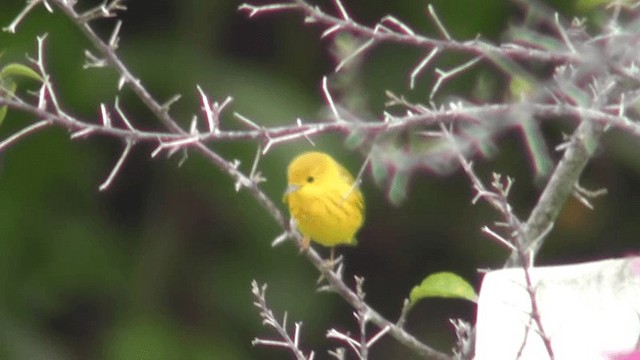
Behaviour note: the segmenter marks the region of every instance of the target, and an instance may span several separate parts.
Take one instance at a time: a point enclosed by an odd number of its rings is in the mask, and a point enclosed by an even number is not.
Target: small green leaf
[[[430,297],[453,298],[463,299],[476,302],[478,297],[473,288],[468,282],[461,277],[451,272],[440,272],[427,276],[420,285],[414,287],[410,293],[410,302],[412,306],[421,299]]]
[[[537,122],[534,122],[531,118],[527,117],[522,120],[521,123],[522,131],[525,137],[525,143],[529,150],[530,157],[532,158],[536,179],[545,179],[552,169],[554,163],[552,161],[542,133]]]
[[[602,8],[607,5],[615,3],[611,0],[577,0],[575,6],[576,9],[582,12],[585,12],[597,10],[596,8],[600,7]],[[626,6],[631,6],[632,2],[628,0],[619,3],[619,5]]]
[[[17,84],[16,80],[19,78],[27,78],[42,82],[42,78],[32,69],[24,65],[17,63],[12,63],[3,67],[0,71],[0,96],[4,96],[8,95],[7,98],[11,98],[17,89]],[[0,126],[7,114],[8,107],[6,106],[0,106]]]
[[[409,180],[408,174],[397,169],[393,176],[388,192],[388,197],[392,204],[399,206],[406,199]]]
[[[536,85],[535,80],[531,79],[528,77],[517,74],[517,75],[514,74],[511,79],[509,86],[509,91],[511,96],[515,99],[521,99],[524,97],[530,96],[534,93],[536,89]]]
[[[17,86],[15,82],[10,79],[4,79],[0,78],[0,95],[6,92],[9,96],[7,97],[12,97],[16,90]],[[8,110],[8,106],[7,105],[3,106],[0,106],[0,126],[6,116]]]
[[[3,67],[0,73],[0,79],[14,78],[18,77],[29,78],[38,81],[42,81],[42,78],[32,69],[27,66],[17,63],[12,63]]]
[[[8,107],[8,106],[4,105],[6,106],[0,106],[0,125],[1,125],[7,113]]]
[[[551,36],[542,35],[541,33],[533,30],[521,27],[512,27],[509,32],[514,41],[521,41],[525,43],[534,43],[538,46],[548,51],[557,51],[563,48],[564,44],[555,38]]]
[[[371,156],[371,169],[374,182],[377,186],[382,187],[386,183],[388,176],[388,168],[386,164],[381,160],[379,156]]]
[[[345,144],[348,149],[355,149],[359,147],[363,144],[366,139],[366,135],[364,132],[358,131],[352,131],[348,136],[345,141]]]
[[[0,78],[0,90],[9,94],[12,95],[14,94],[17,88],[17,83],[10,78],[5,78],[7,79]]]

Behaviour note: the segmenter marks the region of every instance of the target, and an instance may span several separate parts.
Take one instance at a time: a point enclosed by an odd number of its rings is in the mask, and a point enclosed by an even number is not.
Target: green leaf
[[[521,74],[517,74],[513,73],[513,75],[509,84],[509,90],[510,94],[513,99],[520,99],[531,95],[535,93],[536,88],[536,84],[535,80]]]
[[[529,150],[529,153],[533,161],[536,179],[544,179],[552,171],[553,163],[544,139],[544,137],[536,121],[535,123],[531,118],[527,117],[521,123],[522,130],[525,137],[525,143]]]
[[[609,4],[613,4],[613,0],[577,0],[575,5],[576,9],[582,12],[586,12],[595,10],[599,7],[603,7]],[[626,0],[628,1],[622,1],[620,5],[625,6],[630,6],[633,2]]]
[[[524,28],[520,27],[516,28],[511,28],[509,32],[511,33],[511,37],[516,41],[520,41],[526,43],[534,43],[539,46],[546,50],[551,51],[558,51],[563,48],[564,44],[553,37],[549,36],[543,35],[539,32]]]
[[[355,149],[359,147],[363,144],[366,139],[366,135],[364,132],[358,131],[352,131],[348,136],[345,141],[345,144],[348,149]]]
[[[17,84],[10,79],[4,79],[0,78],[0,96],[5,92],[10,96],[7,97],[12,97],[15,92],[17,88]],[[0,106],[0,126],[7,114],[8,107],[7,105],[3,106]]]
[[[17,63],[12,63],[3,67],[0,73],[0,79],[14,78],[18,77],[29,78],[38,81],[43,81],[39,74],[32,69],[27,66]]]
[[[388,176],[388,168],[386,164],[381,160],[379,156],[371,156],[371,164],[372,174],[374,182],[377,186],[382,187],[386,183]]]
[[[409,298],[411,305],[424,298],[434,297],[447,298],[455,298],[468,300],[476,303],[478,296],[471,285],[461,277],[451,272],[440,272],[427,276],[420,285],[416,286],[411,290]]]
[[[6,116],[8,108],[6,105],[0,107],[0,125],[1,125],[3,121]]]
[[[0,71],[0,96],[7,95],[8,98],[12,97],[17,89],[17,85],[16,80],[19,78],[27,78],[42,82],[42,78],[32,69],[24,65],[17,63],[12,63],[3,67]],[[0,106],[0,125],[1,125],[8,111],[8,106]]]
[[[391,181],[391,183],[388,192],[388,197],[391,203],[398,206],[406,199],[409,180],[408,173],[398,170],[397,169]]]

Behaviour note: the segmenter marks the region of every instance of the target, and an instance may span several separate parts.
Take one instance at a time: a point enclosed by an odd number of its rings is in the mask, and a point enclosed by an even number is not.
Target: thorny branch
[[[388,320],[372,308],[365,302],[359,298],[358,294],[351,289],[343,280],[339,271],[333,271],[326,266],[326,262],[311,247],[304,253],[307,258],[320,272],[329,285],[331,290],[337,293],[353,307],[368,314],[368,319],[382,329],[388,329],[389,334],[399,342],[426,358],[443,360],[451,358],[449,356],[434,349],[426,345],[407,332],[403,327]],[[302,239],[298,237],[296,240],[300,245]]]
[[[525,228],[513,213],[512,209],[508,201],[508,197],[513,183],[513,179],[507,178],[506,182],[502,182],[502,177],[498,175],[494,175],[492,186],[495,190],[493,193],[502,204],[502,211],[504,223],[500,224],[506,227],[510,234],[510,241],[514,246],[523,270],[525,279],[526,289],[531,305],[531,316],[537,327],[537,331],[543,342],[550,360],[554,360],[555,358],[550,336],[546,333],[543,324],[536,297],[536,289],[531,279],[530,273],[530,269],[533,265],[533,252],[526,251],[524,240],[526,239]],[[541,238],[546,236],[551,229],[551,225],[539,234]]]
[[[120,86],[126,85],[130,87],[140,99],[154,114],[169,131],[184,137],[187,133],[182,129],[169,113],[169,108],[155,100],[155,99],[142,84],[129,70],[116,53],[114,47],[102,40],[93,30],[83,15],[76,12],[72,3],[64,0],[50,0],[77,26],[107,61],[120,75]],[[193,148],[249,191],[254,197],[282,227],[288,226],[284,216],[270,199],[258,188],[257,184],[242,173],[232,162],[228,161],[210,149],[202,142],[195,142],[189,145]],[[118,43],[112,39],[111,44]],[[111,10],[118,10],[117,6]]]
[[[297,321],[294,326],[294,333],[292,338],[287,329],[287,314],[286,311],[281,322],[277,320],[272,311],[267,304],[266,297],[267,284],[260,286],[254,279],[251,284],[251,290],[255,299],[254,304],[260,311],[260,316],[263,320],[263,324],[271,327],[275,329],[282,340],[268,340],[256,338],[252,341],[252,345],[263,345],[288,348],[293,354],[297,360],[313,360],[315,355],[313,351],[307,356],[299,347],[300,332],[302,323]]]
[[[458,41],[451,38],[437,39],[418,34],[408,26],[393,17],[388,16],[381,19],[373,28],[356,22],[350,17],[340,17],[329,14],[303,0],[291,0],[264,5],[255,5],[247,3],[241,5],[240,10],[245,11],[250,17],[287,10],[294,10],[301,11],[305,16],[305,23],[318,24],[326,28],[322,36],[334,35],[340,32],[348,32],[365,38],[374,43],[390,42],[410,45],[422,48],[432,49],[436,48],[444,50],[456,51],[471,54],[475,56],[484,55],[487,50],[502,53],[511,58],[523,59],[551,63],[578,63],[583,59],[569,52],[551,52],[512,44],[502,47],[492,45],[476,39],[467,41]]]
[[[346,134],[356,131],[363,132],[372,137],[379,134],[390,131],[437,125],[441,123],[476,123],[483,118],[496,118],[495,125],[508,129],[513,123],[505,119],[511,112],[524,111],[542,119],[558,118],[578,120],[582,118],[607,126],[621,130],[629,134],[640,137],[640,125],[630,118],[596,109],[585,109],[578,106],[567,105],[562,107],[551,104],[522,104],[465,105],[454,103],[433,109],[423,108],[419,112],[398,116],[389,116],[382,121],[334,122],[304,123],[288,126],[279,126],[247,130],[220,130],[216,132],[199,132],[195,134],[155,131],[144,131],[137,129],[111,127],[68,116],[64,117],[20,100],[0,97],[0,106],[6,105],[16,110],[31,114],[37,118],[48,118],[71,131],[86,131],[93,135],[100,135],[143,142],[166,142],[190,140],[201,143],[213,142],[254,140],[262,143],[279,142],[284,138],[288,141],[329,133],[342,133]]]
[[[590,115],[595,111],[604,111],[613,116],[621,116],[626,118],[619,123],[636,124],[637,120],[628,118],[624,110],[639,100],[637,86],[625,87],[611,83],[604,79],[623,77],[636,84],[639,78],[636,65],[637,51],[627,51],[625,44],[631,39],[638,40],[638,33],[618,24],[621,7],[617,2],[609,23],[602,29],[603,33],[593,38],[586,32],[580,21],[573,21],[569,30],[557,13],[551,13],[548,8],[529,4],[514,0],[517,4],[538,15],[538,20],[553,28],[558,38],[552,47],[529,41],[529,46],[510,43],[497,46],[478,39],[471,41],[456,41],[438,17],[434,8],[429,5],[429,14],[444,39],[440,40],[420,35],[396,18],[384,17],[373,28],[359,23],[346,13],[340,1],[336,1],[339,15],[332,15],[302,0],[291,0],[264,5],[243,4],[239,7],[251,17],[282,10],[301,11],[305,16],[305,22],[319,25],[324,28],[323,37],[343,32],[360,36],[366,44],[352,53],[359,54],[375,44],[386,42],[403,43],[423,48],[429,52],[410,74],[410,89],[414,86],[415,79],[438,54],[446,50],[463,52],[477,57],[451,70],[435,69],[437,81],[432,88],[430,98],[447,78],[467,69],[481,59],[485,58],[510,74],[519,75],[521,71],[512,61],[513,59],[544,62],[559,65],[553,82],[542,84],[550,94],[537,95],[542,102],[533,101],[534,96],[519,104],[509,104],[509,109],[516,113],[521,110],[537,118],[544,118],[537,107],[543,102],[556,110],[575,106],[581,110],[572,115],[564,114],[581,122],[574,134],[561,160],[526,223],[522,246],[535,255],[543,243],[542,231],[552,226],[564,203],[578,185],[579,177],[591,156],[600,136],[606,127],[618,127],[607,121],[596,120]],[[411,114],[428,112],[425,106],[406,106]],[[507,261],[506,266],[521,265],[515,250]],[[590,81],[591,94],[576,85]],[[335,68],[338,72],[350,55]],[[551,40],[547,35],[534,35],[541,39]],[[600,64],[612,64],[596,71]],[[479,114],[478,119],[489,119]],[[471,110],[465,106],[458,106],[466,110]],[[521,32],[530,36],[531,32]],[[634,130],[624,130],[635,134]],[[615,97],[620,98],[616,105]],[[520,105],[527,109],[518,109]],[[474,116],[469,111],[467,116]]]
[[[306,128],[300,124],[294,127],[284,127],[279,130],[267,132],[257,126],[248,132],[222,132],[217,128],[218,120],[211,118],[220,112],[211,109],[221,110],[228,102],[211,107],[205,95],[201,92],[206,120],[210,130],[202,137],[193,124],[189,132],[184,131],[170,114],[168,105],[160,104],[128,69],[115,52],[115,45],[118,41],[115,35],[106,43],[96,35],[86,20],[93,19],[96,13],[92,10],[91,15],[77,13],[70,2],[63,0],[49,0],[77,25],[99,52],[99,56],[92,55],[93,64],[103,63],[112,66],[120,75],[119,87],[126,85],[130,87],[168,130],[168,132],[148,132],[137,129],[116,104],[115,107],[125,127],[115,127],[110,115],[105,106],[101,106],[101,123],[93,123],[76,119],[65,112],[57,101],[54,89],[42,60],[44,37],[39,43],[37,66],[44,81],[37,107],[16,97],[0,97],[0,105],[7,105],[14,109],[33,114],[37,118],[46,119],[24,129],[8,139],[7,145],[52,122],[73,131],[71,137],[75,139],[95,135],[104,135],[120,138],[126,141],[126,147],[107,179],[101,186],[101,190],[107,188],[121,168],[132,146],[139,142],[160,142],[157,151],[169,150],[170,154],[179,149],[194,149],[234,179],[238,184],[237,188],[246,188],[286,232],[288,236],[301,243],[302,239],[291,227],[275,204],[262,192],[254,178],[244,175],[238,168],[238,162],[226,160],[205,145],[206,138],[233,139],[267,139],[271,141],[279,136],[289,136],[297,134],[302,137],[330,130],[334,124],[321,124]],[[400,342],[423,356],[435,359],[450,359],[447,355],[424,344],[403,329],[387,320],[360,299],[357,294],[346,285],[339,275],[326,268],[324,261],[312,248],[304,253],[308,259],[326,278],[331,288],[353,306],[368,314],[368,319]],[[251,120],[241,117],[244,124],[252,124]],[[342,125],[333,129],[343,131],[347,128]],[[388,128],[388,124],[378,125],[378,129]],[[118,6],[110,10],[120,10]]]
[[[578,182],[580,176],[594,152],[597,143],[604,130],[604,126],[584,120],[576,130],[562,158],[554,171],[523,229],[521,250],[535,257],[543,242],[546,229],[552,226],[564,203],[570,196]],[[524,266],[522,255],[513,251],[505,266]]]
[[[482,199],[494,207],[502,216],[502,220],[494,223],[495,227],[503,229],[507,236],[501,235],[488,227],[481,229],[492,238],[515,253],[524,273],[526,289],[531,305],[531,318],[537,327],[537,331],[543,342],[550,360],[555,358],[550,338],[544,328],[536,297],[536,290],[531,278],[529,270],[533,265],[534,251],[526,249],[526,227],[513,212],[513,208],[507,200],[514,181],[511,177],[504,179],[501,175],[494,173],[490,188],[487,188],[474,171],[471,163],[465,159],[463,154],[456,146],[454,138],[450,130],[441,125],[442,134],[448,141],[453,143],[460,164],[471,181],[476,194],[472,202]],[[539,233],[536,241],[540,241],[551,231],[551,224]]]
[[[307,139],[327,132],[362,133],[370,142],[399,130],[428,134],[435,128],[452,144],[449,161],[458,162],[470,178],[479,198],[483,198],[504,216],[496,226],[508,230],[504,235],[487,227],[483,231],[513,252],[506,266],[523,266],[532,304],[532,316],[542,336],[546,339],[535,300],[535,290],[528,276],[528,270],[567,198],[579,187],[578,180],[605,130],[615,128],[640,138],[638,114],[634,109],[640,100],[640,78],[636,64],[640,49],[626,45],[640,42],[640,34],[629,29],[637,27],[637,17],[631,17],[626,27],[620,23],[621,5],[616,5],[610,21],[597,36],[589,35],[579,21],[567,26],[559,16],[545,8],[518,0],[512,0],[539,15],[535,18],[554,31],[554,37],[524,29],[512,42],[496,45],[478,38],[462,41],[455,39],[438,16],[435,8],[428,6],[429,14],[443,39],[438,39],[421,35],[397,18],[387,15],[372,27],[355,22],[340,0],[334,0],[336,16],[302,0],[282,1],[267,5],[242,4],[239,8],[250,16],[296,10],[304,14],[306,23],[320,25],[323,38],[346,32],[360,38],[362,45],[336,64],[336,72],[374,46],[387,42],[410,45],[424,50],[425,55],[410,72],[409,87],[413,89],[419,75],[428,70],[442,53],[458,52],[470,56],[467,60],[449,69],[432,68],[437,82],[431,88],[430,100],[447,80],[469,70],[480,62],[487,62],[510,76],[522,75],[522,70],[514,61],[552,65],[557,70],[552,78],[536,82],[533,90],[521,96],[521,102],[473,105],[458,101],[443,104],[415,105],[391,94],[388,106],[402,108],[400,113],[385,112],[380,120],[363,119],[348,121],[340,116],[326,77],[321,84],[331,116],[318,122],[308,123],[298,119],[290,125],[267,128],[237,113],[235,117],[247,130],[224,130],[218,117],[232,99],[212,103],[201,88],[197,88],[202,100],[203,119],[194,118],[187,132],[170,114],[170,107],[180,96],[175,96],[164,103],[157,101],[116,54],[120,25],[118,21],[108,41],[101,40],[88,23],[95,19],[112,17],[126,9],[121,0],[112,0],[84,13],[74,10],[75,0],[29,0],[24,9],[4,31],[15,32],[20,23],[35,6],[42,5],[52,12],[51,4],[64,13],[92,43],[99,54],[86,53],[88,66],[111,66],[120,75],[119,87],[128,86],[163,124],[165,130],[141,131],[126,117],[116,100],[113,106],[119,118],[112,118],[110,105],[100,105],[101,122],[94,122],[75,118],[66,113],[58,102],[53,83],[44,63],[44,37],[38,39],[38,57],[34,62],[44,82],[38,95],[37,104],[0,92],[0,105],[30,114],[38,120],[0,142],[0,152],[28,135],[54,125],[68,129],[73,140],[99,135],[121,139],[126,146],[100,189],[107,189],[121,169],[133,147],[142,142],[158,144],[152,156],[190,150],[198,152],[236,181],[236,189],[245,188],[285,232],[273,243],[292,238],[299,243],[302,239],[273,202],[259,187],[261,177],[256,169],[260,159],[275,145],[297,139]],[[492,190],[487,189],[474,173],[471,161],[465,160],[475,154],[475,144],[521,125],[520,113],[538,121],[561,118],[574,120],[578,125],[568,143],[560,147],[564,152],[526,223],[517,218],[506,200],[512,181],[495,176]],[[309,249],[304,255],[323,275],[330,287],[356,309],[362,330],[357,345],[367,344],[363,329],[369,321],[397,340],[425,357],[447,360],[451,357],[424,344],[403,329],[402,324],[393,324],[370,307],[358,289],[354,291],[342,280],[340,272],[329,270],[315,250]],[[257,142],[257,151],[250,174],[246,175],[240,170],[238,161],[225,159],[205,145],[211,142],[252,140]],[[473,132],[464,130],[483,129],[483,138],[468,138]],[[253,284],[255,297],[264,299],[264,291]],[[287,341],[286,326],[275,327],[283,338]],[[550,343],[545,342],[549,355],[554,358]],[[197,130],[200,122],[205,124],[206,131]],[[288,340],[297,345],[297,335]],[[537,43],[530,39],[545,39]],[[366,358],[366,348],[360,356]]]
[[[369,310],[364,300],[365,296],[363,289],[363,285],[364,279],[356,276],[356,293],[360,301],[361,306],[356,309],[353,314],[357,321],[359,326],[359,338],[354,338],[347,333],[343,333],[335,329],[330,329],[327,334],[327,338],[333,338],[343,342],[345,344],[352,350],[359,360],[365,360],[369,358],[369,352],[371,347],[386,334],[389,332],[390,328],[387,326],[380,329],[377,333],[370,337],[368,337],[366,329],[369,320]]]

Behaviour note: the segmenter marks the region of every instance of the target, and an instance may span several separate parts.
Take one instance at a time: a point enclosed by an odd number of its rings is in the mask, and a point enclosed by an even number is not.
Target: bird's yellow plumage
[[[362,225],[364,218],[364,202],[362,194],[354,183],[354,179],[350,172],[327,154],[319,152],[306,152],[293,159],[289,165],[287,174],[288,182],[288,187],[283,197],[283,201],[288,204],[290,212],[303,236],[325,246],[331,247],[342,244],[355,245],[355,234]]]

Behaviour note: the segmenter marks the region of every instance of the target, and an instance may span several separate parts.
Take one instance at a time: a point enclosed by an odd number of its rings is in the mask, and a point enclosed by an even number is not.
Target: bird
[[[283,196],[283,202],[288,205],[291,216],[303,237],[302,250],[306,250],[309,246],[311,240],[326,247],[331,248],[331,256],[333,260],[333,250],[336,245],[357,245],[355,235],[363,224],[365,207],[364,198],[351,173],[331,156],[322,152],[313,151],[303,153],[294,158],[290,163],[287,170],[287,177],[288,185]]]

